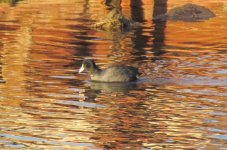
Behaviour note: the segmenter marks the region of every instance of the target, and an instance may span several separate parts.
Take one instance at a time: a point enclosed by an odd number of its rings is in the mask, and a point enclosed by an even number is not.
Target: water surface
[[[179,21],[153,22],[152,18],[154,14],[166,11],[165,5],[159,5],[149,1],[144,1],[144,4],[136,7],[130,7],[129,2],[124,1],[122,5],[124,14],[141,23],[141,26],[122,32],[99,31],[89,27],[107,14],[108,10],[100,3],[94,0],[86,1],[82,0],[54,1],[35,0],[31,1],[23,0],[14,4],[0,3],[0,131],[0,149],[145,149],[227,149],[227,130],[226,126],[227,118],[226,104],[227,94],[227,69],[226,53],[227,47],[227,4],[224,0],[219,2],[211,0],[206,2],[192,1],[198,4],[208,7],[216,14],[215,18],[200,22],[183,22]],[[96,60],[97,64],[104,68],[112,64],[121,63],[138,67],[142,74],[140,79],[137,83],[123,84],[91,83],[86,73],[78,74],[78,70],[84,57],[90,57]],[[172,1],[167,2],[167,9],[187,2],[186,0],[178,1]]]

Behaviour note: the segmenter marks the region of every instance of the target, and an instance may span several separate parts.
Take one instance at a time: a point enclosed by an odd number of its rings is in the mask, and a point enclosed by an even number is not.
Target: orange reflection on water
[[[194,149],[209,148],[218,149],[226,146],[226,110],[226,69],[225,65],[226,55],[226,20],[225,1],[216,2],[212,1],[203,2],[198,0],[193,2],[204,5],[216,13],[217,17],[203,22],[178,22],[170,21],[159,23],[152,22],[154,2],[144,0],[143,5],[136,7],[130,7],[130,1],[124,1],[122,5],[124,14],[138,21],[142,18],[141,26],[123,33],[119,32],[97,31],[89,27],[109,12],[102,4],[95,1],[62,0],[50,1],[35,0],[18,2],[15,6],[0,4],[0,47],[0,131],[0,148],[7,149],[18,147],[33,149],[37,148],[46,149],[58,148],[69,149],[87,149],[91,148],[104,149],[140,149],[144,148],[159,149]],[[116,85],[93,83],[87,82],[88,78],[85,74],[77,74],[78,69],[84,57],[93,57],[102,68],[117,62],[147,68],[149,76],[137,84]],[[182,1],[172,1],[167,2],[168,10],[176,5],[182,4]]]

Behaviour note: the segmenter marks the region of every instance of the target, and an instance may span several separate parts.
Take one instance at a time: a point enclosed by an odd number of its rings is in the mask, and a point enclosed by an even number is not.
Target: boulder
[[[189,3],[182,6],[174,8],[168,11],[167,14],[164,14],[156,17],[152,20],[173,20],[190,21],[200,21],[209,19],[213,17],[215,17],[215,15],[212,11],[207,8],[203,6],[196,5],[194,4]]]
[[[135,22],[122,14],[121,10],[117,9],[113,8],[115,9],[112,9],[108,15],[103,19],[95,24],[93,27],[106,30],[119,29],[129,29],[130,27],[139,25],[139,23]]]

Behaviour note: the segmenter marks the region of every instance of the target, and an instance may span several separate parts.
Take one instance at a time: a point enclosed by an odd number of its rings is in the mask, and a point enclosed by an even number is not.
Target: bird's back
[[[109,82],[128,82],[136,80],[139,73],[138,74],[138,69],[130,66],[119,65],[115,65],[101,71],[97,74],[91,76],[91,79],[96,81]]]

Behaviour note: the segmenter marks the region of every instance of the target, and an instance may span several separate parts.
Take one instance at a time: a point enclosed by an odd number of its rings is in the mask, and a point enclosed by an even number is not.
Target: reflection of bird
[[[97,82],[90,82],[89,84],[92,90],[100,90],[104,92],[117,93],[127,93],[127,92],[135,89],[136,87],[137,89],[137,83],[126,82],[125,84],[125,82],[117,83],[113,83]]]
[[[137,76],[139,75],[138,69],[130,66],[120,65],[115,65],[103,70],[102,70],[97,66],[93,60],[89,59],[85,59],[82,64],[81,69],[80,67],[79,73],[83,71],[83,70],[87,70],[89,72],[91,80],[93,81],[104,82],[128,82],[137,80]]]

